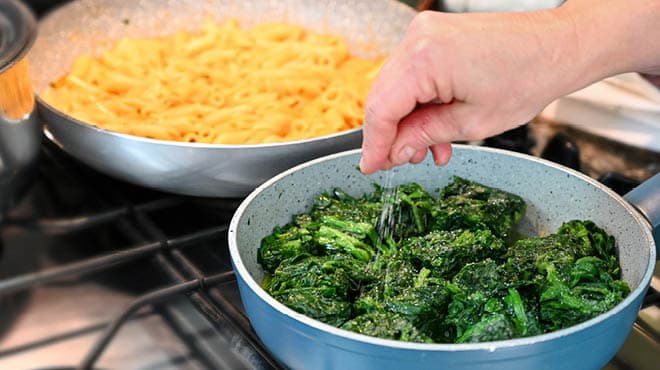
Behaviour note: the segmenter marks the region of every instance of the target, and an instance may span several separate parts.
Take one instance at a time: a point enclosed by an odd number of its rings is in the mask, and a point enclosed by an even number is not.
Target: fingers
[[[435,162],[437,166],[442,166],[448,163],[451,157],[452,153],[452,148],[450,143],[444,143],[442,144],[437,144],[433,145],[429,148],[432,153]]]
[[[427,102],[437,98],[433,82],[427,74],[429,69],[416,68],[404,54],[403,55],[403,44],[391,57],[381,70],[372,87],[365,105],[365,122],[363,130],[362,158],[360,162],[360,167],[363,173],[369,174],[378,170],[391,168],[393,165],[389,160],[391,149],[399,130],[399,122],[413,111],[419,102]],[[422,148],[420,148],[408,156],[408,160],[413,159],[417,160],[426,153],[426,147],[423,147],[424,153],[415,157]]]
[[[420,163],[421,162],[426,158],[428,150],[426,149],[418,151],[414,156],[413,156],[409,162],[409,163],[416,164]]]
[[[365,104],[365,121],[363,129],[363,138],[362,150],[363,156],[360,163],[361,170],[367,174],[389,167],[388,155],[397,134],[397,127],[400,119],[410,113],[414,108],[416,104],[409,80],[403,80],[397,68],[391,69],[387,67],[392,65],[387,63],[383,68],[374,84]],[[403,92],[396,88],[397,81],[402,84],[401,89],[408,92]]]
[[[389,162],[395,166],[410,162],[415,164],[419,157],[419,152],[426,154],[429,147],[437,164],[444,164],[448,161],[451,151],[449,143],[455,140],[462,139],[455,119],[456,111],[463,111],[463,103],[459,102],[449,104],[431,104],[420,107],[405,118],[399,125],[396,137],[389,154]]]

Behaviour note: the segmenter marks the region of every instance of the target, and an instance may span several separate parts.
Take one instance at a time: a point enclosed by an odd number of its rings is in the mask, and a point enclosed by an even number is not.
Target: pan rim
[[[176,147],[187,149],[200,149],[207,150],[230,149],[259,149],[276,148],[284,146],[288,147],[332,139],[341,136],[349,136],[362,130],[362,125],[358,127],[326,135],[292,141],[256,144],[216,144],[156,139],[123,133],[102,128],[91,123],[80,120],[66,113],[61,111],[44,101],[39,94],[35,94],[37,105],[40,109],[45,109],[49,114],[53,114],[66,121],[66,124],[73,123],[83,130],[90,130],[96,134],[101,135],[107,135],[130,141],[143,143],[149,145]],[[46,119],[46,126],[54,125],[51,120]]]
[[[252,276],[245,266],[240,255],[236,241],[238,224],[245,210],[252,201],[266,189],[283,178],[304,168],[323,162],[360,153],[362,149],[355,149],[337,153],[314,159],[291,168],[271,178],[252,191],[243,201],[234,213],[228,229],[228,241],[231,260],[234,269],[250,290],[271,307],[287,318],[292,319],[313,330],[317,330],[366,345],[382,346],[387,348],[417,351],[434,351],[457,352],[482,351],[494,352],[498,349],[533,345],[575,334],[589,327],[597,325],[618,314],[632,304],[647,288],[653,275],[656,256],[655,244],[649,223],[640,212],[619,195],[594,179],[577,171],[550,161],[524,154],[501,149],[462,144],[452,144],[453,149],[483,151],[521,158],[560,170],[589,183],[604,192],[624,207],[642,230],[650,254],[646,269],[639,283],[624,300],[608,311],[574,326],[535,336],[488,342],[474,343],[414,343],[374,337],[345,330],[311,318],[285,306],[267,293]],[[350,348],[327,342],[327,344],[349,350]]]

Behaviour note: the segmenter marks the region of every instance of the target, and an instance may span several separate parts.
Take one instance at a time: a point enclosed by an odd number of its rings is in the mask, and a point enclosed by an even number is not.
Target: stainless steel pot
[[[28,64],[26,56],[36,36],[36,22],[30,11],[22,4],[14,0],[0,1],[0,216],[19,199],[21,194],[29,183],[41,142],[41,130],[36,118],[35,102],[28,73]]]
[[[554,231],[564,222],[574,219],[590,219],[616,237],[622,272],[622,277],[631,287],[632,293],[613,309],[579,325],[543,335],[518,339],[474,344],[426,344],[402,342],[371,337],[346,331],[309,318],[286,307],[267,294],[259,285],[264,275],[257,261],[257,250],[263,237],[271,233],[274,227],[290,222],[292,215],[310,210],[315,195],[338,186],[356,197],[372,190],[372,183],[386,184],[383,172],[366,177],[355,169],[360,157],[360,151],[349,151],[311,161],[291,169],[267,181],[248,196],[236,211],[229,228],[229,248],[244,307],[254,329],[269,350],[287,366],[296,369],[443,369],[478,370],[482,369],[525,370],[601,369],[620,348],[631,329],[652,276],[656,257],[656,251],[651,224],[635,207],[608,188],[584,175],[551,162],[525,155],[490,148],[453,145],[453,157],[446,167],[437,168],[430,157],[418,165],[407,165],[394,169],[394,184],[416,181],[432,192],[450,182],[455,175],[503,189],[522,196],[528,204],[527,215],[518,228],[525,235],[537,235]],[[660,173],[625,197],[640,207],[652,220],[655,227],[660,226]]]
[[[352,52],[363,55],[386,52],[397,43],[416,11],[394,0],[379,2],[352,0],[330,2],[299,0],[200,1],[196,0],[164,1],[150,0],[138,1],[82,0],[69,3],[46,16],[39,24],[40,33],[32,52],[32,77],[38,95],[48,88],[49,84],[67,73],[74,59],[81,54],[98,52],[122,36],[143,37],[169,34],[182,29],[193,30],[209,16],[219,21],[234,17],[247,26],[262,22],[284,21],[301,25],[311,30],[339,34],[347,40]],[[47,136],[73,156],[102,172],[136,184],[171,192],[199,196],[232,197],[244,196],[265,180],[294,165],[326,154],[359,147],[362,139],[361,128],[321,137],[293,142],[258,145],[217,145],[154,140],[111,132],[78,120],[59,111],[38,98],[38,107],[47,124]]]

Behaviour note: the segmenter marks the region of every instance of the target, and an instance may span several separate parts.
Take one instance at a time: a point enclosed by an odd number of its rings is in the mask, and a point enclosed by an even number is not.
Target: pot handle
[[[626,194],[624,196],[625,201],[626,200],[638,209],[646,218],[650,223],[652,227],[656,246],[656,252],[660,252],[660,173],[656,173],[656,174],[642,183]],[[656,253],[656,257],[658,257],[658,253]]]
[[[19,199],[31,182],[34,173],[33,169],[39,153],[41,144],[41,126],[38,120],[35,105],[35,101],[30,82],[27,59],[24,57],[8,66],[0,65],[0,222],[5,211],[12,207]]]

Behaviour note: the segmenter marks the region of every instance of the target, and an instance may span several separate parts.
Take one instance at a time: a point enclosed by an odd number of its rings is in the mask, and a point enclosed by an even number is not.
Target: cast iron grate
[[[219,199],[209,200],[175,196],[148,191],[108,179],[73,160],[50,143],[44,143],[36,185],[42,189],[52,209],[63,210],[69,209],[72,197],[75,203],[84,205],[70,215],[50,217],[8,217],[2,227],[60,235],[80,233],[94,229],[100,225],[115,224],[115,228],[129,244],[120,248],[88,256],[45,269],[0,280],[0,297],[74,276],[86,276],[123,267],[136,261],[146,264],[153,272],[166,277],[167,285],[140,296],[128,307],[111,321],[77,368],[82,369],[93,369],[98,359],[112,343],[116,333],[140,309],[150,306],[157,313],[159,304],[183,295],[187,296],[195,307],[218,330],[225,330],[228,326],[240,334],[239,339],[250,353],[252,364],[259,368],[282,368],[259,341],[241,307],[237,307],[218,285],[236,283],[227,252],[214,254],[210,263],[205,263],[204,247],[208,245],[226,249],[226,235],[229,219],[241,200],[231,199]],[[207,216],[199,219],[214,220],[192,226],[177,221],[182,217],[179,213],[191,208]],[[220,368],[206,348],[189,348],[196,358],[209,369]],[[196,347],[194,341],[185,340],[183,331],[173,327],[188,347]],[[164,321],[176,326],[167,316]]]

